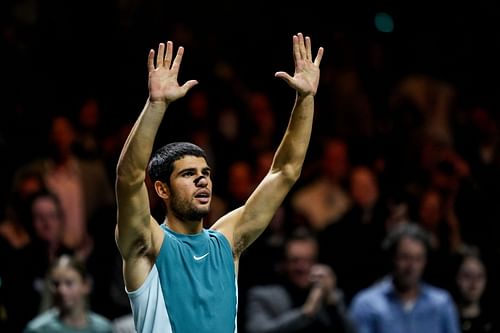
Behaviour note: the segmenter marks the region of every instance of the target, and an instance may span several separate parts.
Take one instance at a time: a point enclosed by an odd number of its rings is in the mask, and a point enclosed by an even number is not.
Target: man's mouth
[[[199,201],[202,203],[208,203],[210,199],[210,192],[207,190],[201,190],[196,193],[194,197]]]

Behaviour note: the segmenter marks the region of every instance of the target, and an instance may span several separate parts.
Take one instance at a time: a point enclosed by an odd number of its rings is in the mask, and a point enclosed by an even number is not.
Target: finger
[[[299,41],[298,37],[299,36],[295,35],[293,37],[293,53],[294,61],[297,62],[300,58]]]
[[[304,39],[304,37],[302,33],[298,33],[299,44],[300,58],[301,59],[305,59],[306,57],[306,49]]]
[[[188,92],[186,91],[188,91],[193,87],[198,84],[198,81],[196,80],[190,80],[188,81],[182,85],[182,90],[183,88],[186,93]]]
[[[148,72],[152,72],[154,69],[154,57],[155,53],[153,49],[152,48],[149,52],[148,57],[147,68],[148,66]]]
[[[169,41],[168,41],[166,45],[166,52],[164,60],[164,65],[168,68],[170,67],[172,59],[173,51],[173,42]]]
[[[178,49],[177,53],[172,65],[171,69],[174,71],[178,71],[181,63],[184,51],[184,49],[181,45]]]
[[[160,43],[158,48],[158,52],[156,62],[156,66],[158,67],[163,66],[163,61],[165,48],[165,44],[164,43]]]
[[[288,73],[280,71],[275,73],[275,77],[281,78],[289,84],[291,83],[292,79],[292,78]]]
[[[312,58],[311,41],[310,37],[306,36],[305,39],[306,57],[307,59],[311,60]]]
[[[321,62],[323,55],[324,51],[323,47],[319,47],[317,55],[314,61],[314,64],[317,66],[319,66]]]

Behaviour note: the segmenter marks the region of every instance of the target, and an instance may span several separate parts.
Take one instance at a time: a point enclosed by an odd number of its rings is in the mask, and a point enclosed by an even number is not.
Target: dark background
[[[211,68],[219,58],[229,62],[237,68],[243,82],[268,85],[275,70],[289,70],[291,66],[289,54],[291,34],[301,31],[312,36],[314,45],[326,47],[325,61],[339,61],[333,40],[341,33],[354,49],[349,60],[362,61],[368,44],[378,41],[390,56],[391,74],[396,77],[412,71],[426,72],[452,82],[472,95],[482,95],[494,104],[498,89],[497,78],[499,71],[499,9],[495,1],[454,2],[430,1],[332,1],[292,3],[264,1],[240,2],[226,1],[182,2],[126,0],[118,1],[11,1],[2,1],[2,75],[4,107],[8,113],[19,103],[43,110],[66,107],[87,93],[98,94],[110,104],[126,108],[123,112],[128,115],[135,112],[146,96],[146,59],[148,50],[157,46],[158,42],[173,38],[178,47],[181,43],[188,49],[180,79],[195,78],[208,85],[211,79]],[[374,15],[381,11],[389,13],[394,18],[394,31],[390,33],[378,32],[374,24]],[[41,111],[33,116],[44,117]]]

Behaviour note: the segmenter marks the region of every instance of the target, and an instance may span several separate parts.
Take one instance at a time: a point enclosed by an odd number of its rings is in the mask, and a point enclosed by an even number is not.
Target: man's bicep
[[[234,233],[235,243],[240,244],[239,249],[242,251],[252,243],[267,227],[273,218],[289,191],[293,184],[277,173],[278,174],[268,174],[258,186],[242,208],[241,217],[235,226]]]
[[[122,256],[126,257],[132,253],[141,251],[140,247],[147,247],[150,240],[151,228],[151,220],[152,218],[150,213],[148,193],[145,184],[140,185],[137,189],[129,188],[122,189],[117,186],[117,215],[116,240]]]
[[[234,240],[234,233],[235,227],[238,223],[241,218],[242,210],[243,212],[243,206],[229,212],[220,218],[212,225],[210,229],[215,230],[223,234],[229,242],[234,252],[235,245]]]

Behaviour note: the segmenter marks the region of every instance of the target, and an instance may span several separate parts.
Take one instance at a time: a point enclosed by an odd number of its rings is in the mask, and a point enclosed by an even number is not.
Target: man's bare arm
[[[284,72],[277,72],[275,76],[284,79],[296,92],[296,99],[285,134],[275,154],[272,165],[268,173],[249,198],[244,206],[228,214],[215,223],[213,228],[221,231],[228,237],[233,246],[233,251],[236,257],[265,230],[277,210],[292,187],[299,178],[305,158],[310,139],[314,115],[314,97],[317,91],[320,73],[319,67],[323,54],[323,48],[319,48],[316,58],[312,58],[311,42],[309,37],[305,37],[300,34],[293,36],[293,53],[295,64],[295,72],[293,77]]]
[[[187,91],[197,83],[193,80],[187,81],[182,87],[176,82],[184,50],[180,47],[174,60],[173,57],[173,45],[170,41],[166,44],[160,43],[157,54],[155,66],[155,52],[151,50],[148,57],[149,89],[149,97],[144,108],[134,125],[123,147],[117,166],[116,186],[117,214],[116,241],[125,262],[125,279],[128,284],[134,286],[141,283],[150,269],[151,264],[146,260],[140,260],[154,254],[154,239],[162,236],[158,223],[151,217],[148,194],[145,182],[147,165],[149,161],[157,132],[169,103],[185,95]]]

